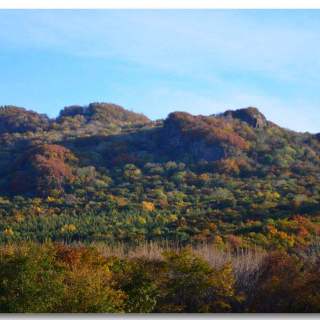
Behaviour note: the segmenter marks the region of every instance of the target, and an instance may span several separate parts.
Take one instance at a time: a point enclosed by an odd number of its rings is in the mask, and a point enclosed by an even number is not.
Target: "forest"
[[[66,106],[55,119],[20,107],[0,106],[0,312],[123,312],[127,313],[170,312],[319,312],[320,300],[319,264],[320,208],[320,134],[302,133],[283,128],[270,121],[256,108],[250,107],[207,116],[176,112],[170,113],[167,118],[153,121],[144,116],[110,103],[92,103],[87,106]]]

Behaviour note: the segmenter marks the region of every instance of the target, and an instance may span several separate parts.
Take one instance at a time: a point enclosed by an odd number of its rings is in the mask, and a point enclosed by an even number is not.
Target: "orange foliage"
[[[152,202],[144,201],[143,200],[142,205],[143,210],[148,211],[154,211],[155,209],[155,207],[153,203]]]
[[[229,235],[227,239],[228,239],[228,241],[232,248],[237,248],[241,247],[242,243],[242,239],[240,237],[233,235]]]
[[[191,136],[196,139],[199,138],[203,138],[209,143],[224,143],[229,144],[237,148],[244,150],[248,150],[250,146],[246,140],[239,136],[235,130],[230,122],[222,118],[209,117],[201,116],[193,116],[187,113],[183,112],[175,112],[170,114],[166,122],[167,125],[173,124],[179,128],[183,134]]]
[[[70,150],[60,145],[53,145],[45,144],[31,149],[20,159],[19,159],[15,165],[18,169],[16,173],[11,180],[11,189],[15,192],[27,192],[35,189],[41,194],[54,189],[61,190],[64,183],[73,181],[74,177],[72,170],[69,164],[70,163],[77,160]]]

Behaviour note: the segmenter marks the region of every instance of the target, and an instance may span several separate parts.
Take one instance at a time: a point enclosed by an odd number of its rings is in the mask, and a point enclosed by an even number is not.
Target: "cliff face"
[[[223,113],[223,116],[229,119],[238,119],[247,123],[252,127],[255,128],[263,128],[267,126],[268,126],[268,122],[265,117],[257,108],[253,107],[248,107],[248,108],[236,110],[235,111],[229,110]]]

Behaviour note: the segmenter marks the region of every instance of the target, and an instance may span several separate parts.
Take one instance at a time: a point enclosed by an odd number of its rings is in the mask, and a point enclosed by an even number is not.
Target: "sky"
[[[91,102],[110,102],[118,104],[130,110],[143,113],[152,119],[165,118],[170,112],[179,111],[207,115],[255,105],[270,120],[284,127],[298,131],[320,132],[320,10],[77,10],[0,10],[0,105],[16,105],[55,117],[65,105],[86,105]]]

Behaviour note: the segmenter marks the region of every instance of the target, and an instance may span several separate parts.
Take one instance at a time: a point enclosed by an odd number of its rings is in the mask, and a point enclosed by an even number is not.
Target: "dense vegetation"
[[[86,107],[74,106],[64,108],[55,120],[19,107],[7,106],[0,108],[0,312],[319,312],[319,253],[318,239],[320,232],[320,134],[298,133],[280,127],[266,119],[257,109],[252,107],[210,116],[194,116],[184,112],[173,112],[164,120],[152,121],[145,117],[112,104],[93,103]],[[120,243],[125,246],[121,254],[112,248]],[[205,244],[211,245],[206,254],[198,246]],[[155,247],[142,246],[146,241],[153,241]],[[158,247],[164,240],[167,245],[165,250]],[[141,245],[145,254],[136,254]]]
[[[17,107],[2,107],[0,111],[0,242],[21,240],[102,241],[110,243],[117,241],[136,242],[147,240],[170,240],[185,244],[207,241],[223,246],[278,248],[289,249],[308,245],[320,233],[320,157],[320,146],[319,135],[299,133],[284,129],[270,122],[255,108],[242,109],[211,116],[195,116],[182,112],[171,113],[165,120],[151,121],[144,116],[130,112],[116,105],[93,103],[86,107],[74,106],[64,108],[57,119],[50,119],[45,116]]]
[[[297,251],[292,256],[284,252],[257,253],[243,252],[233,256],[227,252],[220,252],[213,248],[190,248],[170,250],[160,250],[159,246],[145,245],[149,255],[141,254],[137,248],[133,256],[124,255],[116,248],[110,248],[103,246],[70,246],[51,242],[40,245],[34,244],[4,245],[0,247],[0,312],[118,312],[134,313],[167,312],[205,313],[210,312],[320,312],[320,296],[319,292],[320,280],[318,252],[312,251]],[[213,256],[206,255],[205,252],[214,252]]]

